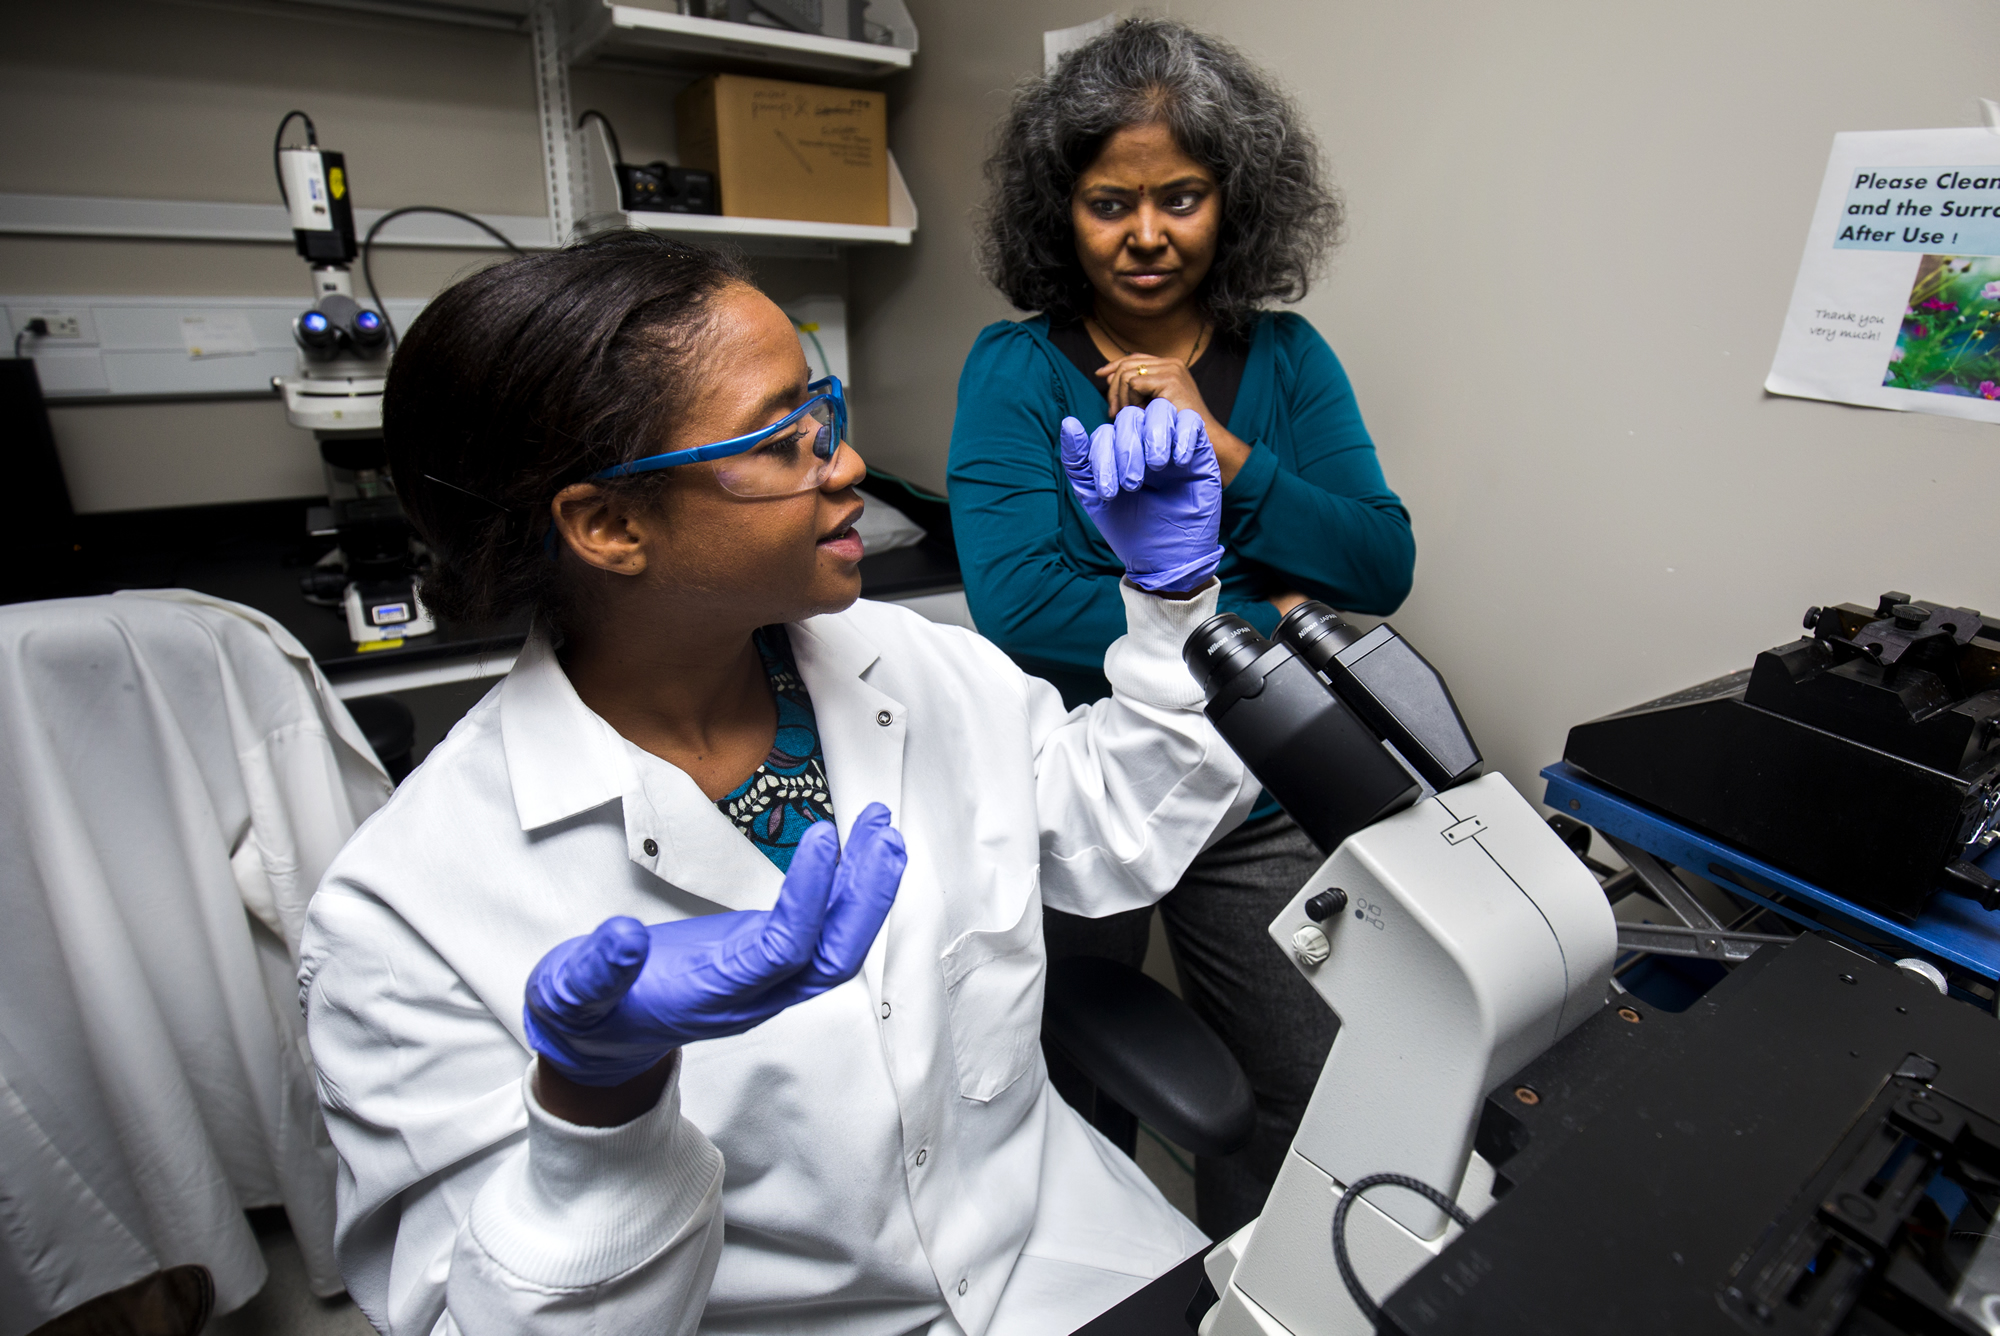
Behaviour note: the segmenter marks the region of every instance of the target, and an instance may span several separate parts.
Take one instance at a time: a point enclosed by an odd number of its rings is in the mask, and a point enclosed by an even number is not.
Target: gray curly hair
[[[1222,218],[1216,258],[1196,297],[1207,315],[1225,329],[1243,331],[1268,299],[1295,302],[1305,295],[1326,251],[1338,238],[1343,213],[1337,195],[1326,183],[1318,146],[1293,102],[1243,55],[1221,41],[1173,21],[1133,17],[1064,56],[1055,71],[1020,84],[984,169],[989,192],[980,219],[982,273],[1020,310],[1045,312],[1059,325],[1089,315],[1093,293],[1077,256],[1069,206],[1076,181],[1115,131],[1135,124],[1165,123],[1183,150],[1213,173],[1220,186]]]

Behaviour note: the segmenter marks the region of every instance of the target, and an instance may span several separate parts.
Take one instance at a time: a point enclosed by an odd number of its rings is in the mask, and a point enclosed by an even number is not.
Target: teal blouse
[[[1030,672],[1052,681],[1071,705],[1109,694],[1101,667],[1106,648],[1126,630],[1118,585],[1124,569],[1066,486],[1058,455],[1058,423],[1076,415],[1088,431],[1107,420],[1105,395],[1048,341],[1046,317],[992,324],[980,333],[961,372],[948,469],[951,514],[970,610],[980,630]],[[1252,447],[1249,459],[1223,493],[1221,610],[1237,613],[1268,636],[1279,618],[1268,597],[1291,588],[1344,610],[1386,615],[1399,606],[1411,587],[1415,551],[1409,515],[1386,482],[1347,377],[1330,347],[1303,317],[1287,312],[1262,314],[1251,333],[1247,363],[1227,427]]]

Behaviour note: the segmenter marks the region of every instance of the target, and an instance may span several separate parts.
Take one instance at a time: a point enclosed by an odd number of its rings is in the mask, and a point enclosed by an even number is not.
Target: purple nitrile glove
[[[868,806],[854,822],[843,857],[832,822],[816,823],[802,835],[773,909],[730,912],[647,926],[625,915],[608,919],[593,932],[550,949],[531,972],[525,992],[524,1023],[531,1048],[574,1083],[609,1087],[636,1078],[685,1043],[743,1033],[791,1006],[846,981],[858,972],[894,900],[907,860],[901,836],[890,824],[889,810],[879,803]]]
[[[1077,498],[1126,568],[1133,585],[1152,592],[1185,592],[1202,586],[1215,574],[1224,550],[1219,542],[1222,485],[1219,467],[1200,415],[1157,397],[1143,409],[1129,405],[1087,438],[1079,419],[1068,417],[1061,423],[1061,453],[1064,469]]]

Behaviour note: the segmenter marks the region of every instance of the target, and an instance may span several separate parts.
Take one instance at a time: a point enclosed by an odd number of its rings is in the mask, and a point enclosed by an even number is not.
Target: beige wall
[[[990,129],[1007,105],[1007,93],[1021,78],[1042,68],[1042,30],[1069,26],[1101,15],[1105,0],[1020,0],[1006,4],[969,3],[965,0],[909,0],[923,43],[910,72],[890,81],[890,141],[920,212],[921,226],[910,248],[858,252],[852,262],[851,347],[868,380],[856,397],[856,415],[868,428],[860,446],[872,463],[942,490],[959,369],[976,333],[985,324],[1017,314],[978,276],[970,216],[980,200],[980,167]]]
[[[1860,0],[1696,0],[1658,7],[1548,0],[1513,7],[1442,0],[1180,0],[1165,9],[1233,40],[1294,90],[1323,141],[1350,208],[1350,238],[1303,308],[1348,365],[1389,477],[1413,513],[1419,555],[1415,593],[1393,621],[1445,671],[1489,758],[1532,795],[1571,724],[1732,669],[1792,635],[1808,603],[1869,600],[1887,588],[2000,612],[2000,428],[1772,397],[1761,392],[1834,132],[1978,124],[1977,96],[1999,96],[2000,10],[1982,0],[1922,0],[1888,11]],[[872,448],[939,482],[958,359],[1000,304],[972,275],[965,212],[978,196],[974,142],[1004,103],[998,91],[1040,63],[1039,30],[1094,18],[1107,3],[996,6],[912,1],[925,46],[895,124],[897,152],[924,210],[924,236],[912,255],[873,257],[856,268],[856,298],[872,304],[860,345],[895,433]]]

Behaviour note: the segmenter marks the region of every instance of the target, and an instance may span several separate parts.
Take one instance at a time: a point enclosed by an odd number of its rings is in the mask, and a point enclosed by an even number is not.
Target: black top
[[[1227,425],[1247,362],[1249,343],[1241,337],[1217,331],[1203,353],[1190,368],[1195,385],[1216,421]],[[1094,374],[1109,361],[1095,345],[1082,321],[1062,326],[1050,326],[1049,339],[1102,394],[1105,385]]]

